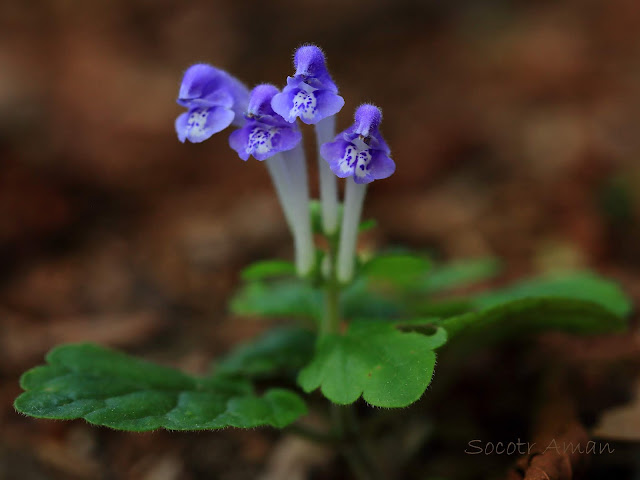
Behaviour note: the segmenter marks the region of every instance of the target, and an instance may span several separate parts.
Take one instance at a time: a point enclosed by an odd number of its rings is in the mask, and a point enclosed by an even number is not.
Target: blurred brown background
[[[199,145],[178,143],[172,123],[181,110],[174,102],[183,70],[202,60],[228,70],[250,86],[265,81],[281,86],[292,72],[291,53],[303,42],[318,43],[327,53],[330,69],[347,102],[337,124],[348,127],[356,105],[369,100],[384,109],[383,130],[399,169],[392,178],[372,184],[365,212],[380,222],[369,243],[382,246],[408,244],[442,259],[495,255],[505,260],[507,278],[554,268],[594,268],[621,281],[629,293],[640,299],[639,199],[640,170],[640,3],[636,0],[489,1],[475,0],[357,0],[240,2],[225,0],[180,2],[173,0],[0,0],[0,465],[0,479],[86,478],[135,479],[256,478],[274,456],[274,432],[130,435],[94,429],[80,422],[65,424],[24,419],[12,411],[19,373],[37,363],[54,344],[90,339],[196,372],[204,371],[212,357],[264,327],[228,318],[224,305],[238,282],[238,269],[254,259],[290,256],[290,240],[263,167],[255,161],[241,162],[228,147],[225,133]]]

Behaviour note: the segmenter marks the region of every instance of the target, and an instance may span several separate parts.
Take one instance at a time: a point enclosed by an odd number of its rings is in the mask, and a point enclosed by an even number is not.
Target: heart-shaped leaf
[[[255,315],[278,318],[287,317],[310,319],[316,320],[322,317],[323,294],[321,290],[315,289],[309,284],[298,281],[290,281],[285,280],[270,282],[252,282],[243,287],[234,297],[231,302],[231,311],[238,315]]]
[[[93,424],[129,431],[145,431],[163,428],[174,430],[207,430],[228,427],[250,428],[266,425],[282,428],[306,413],[305,404],[296,393],[282,389],[270,389],[262,396],[255,396],[251,385],[246,379],[218,377],[203,379],[192,377],[173,369],[152,364],[121,353],[90,344],[72,344],[55,348],[47,356],[48,365],[37,367],[25,373],[21,379],[21,386],[26,391],[15,400],[15,408],[22,413],[39,418],[60,419],[72,419],[83,418]]]
[[[463,260],[448,264],[435,267],[420,281],[415,284],[412,290],[415,292],[434,293],[463,287],[492,278],[500,272],[500,264],[495,258],[482,258],[474,260]]]
[[[522,281],[512,286],[499,290],[482,294],[471,300],[474,306],[483,309],[500,305],[515,300],[538,297],[554,297],[567,298],[597,303],[614,314],[621,316],[627,315],[631,308],[631,302],[615,282],[600,277],[592,273],[586,272],[581,273],[561,274]]]
[[[320,340],[313,360],[299,375],[298,382],[307,393],[319,387],[327,398],[337,404],[349,404],[354,402],[361,396],[371,405],[383,407],[404,407],[418,400],[431,381],[436,359],[434,349],[446,343],[446,332],[440,328],[431,337],[414,332],[401,332],[391,323],[371,321],[356,321],[351,324],[344,335],[327,335]]]
[[[550,330],[555,330],[581,334],[597,334],[618,331],[625,327],[627,321],[598,304],[593,302],[568,298],[550,298],[527,298],[511,301],[476,312],[472,312],[443,319],[437,324],[446,329],[450,337],[463,335],[479,340],[476,334],[484,330],[491,330],[492,336],[497,339]]]
[[[341,304],[344,317],[348,319],[358,318],[381,319],[389,319],[400,316],[404,312],[405,308],[404,301],[396,295],[395,297],[386,292],[377,291],[370,285],[370,281],[366,278],[360,277],[344,289],[341,296]]]

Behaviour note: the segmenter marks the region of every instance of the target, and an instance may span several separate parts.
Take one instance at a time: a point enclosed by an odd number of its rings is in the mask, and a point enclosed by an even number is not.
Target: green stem
[[[339,333],[340,316],[339,295],[339,291],[335,282],[331,281],[326,290],[325,295],[325,308],[321,334],[332,334]]]
[[[328,237],[329,248],[327,254],[329,267],[328,278],[326,279],[324,309],[324,314],[320,331],[320,336],[339,333],[340,315],[340,291],[338,282],[336,280],[335,263],[337,248],[337,237]]]
[[[351,470],[358,480],[378,480],[382,478],[373,460],[368,453],[360,434],[356,415],[352,406],[337,405],[332,403],[330,409],[332,424],[332,432],[330,436],[335,440],[339,447],[341,455],[345,458]],[[328,252],[330,269],[325,288],[325,308],[320,330],[320,337],[329,334],[340,334],[340,285],[336,278],[336,270],[337,236],[328,238],[329,246]]]
[[[332,416],[334,423],[334,430],[336,435],[340,437],[341,441],[340,446],[340,452],[346,460],[355,476],[360,480],[380,480],[383,478],[374,460],[370,455],[361,435],[354,409],[351,405],[344,406],[332,404]]]

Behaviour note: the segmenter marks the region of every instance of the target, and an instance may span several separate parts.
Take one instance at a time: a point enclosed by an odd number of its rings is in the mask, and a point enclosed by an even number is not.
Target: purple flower
[[[321,149],[321,155],[328,163],[332,171],[341,178],[353,177],[355,183],[362,184],[370,183],[374,180],[387,178],[395,172],[395,163],[389,156],[390,150],[380,133],[378,128],[382,118],[380,110],[375,105],[363,104],[356,110],[354,124],[346,130],[336,136],[333,142],[322,144]]]
[[[323,53],[317,46],[307,45],[299,48],[294,55],[295,76],[287,78],[287,85],[282,92],[274,96],[271,104],[274,111],[284,118],[288,122],[293,123],[298,116],[305,124],[315,124],[324,118],[332,116],[339,112],[344,104],[344,99],[338,95],[338,89],[327,70]]]
[[[186,139],[195,144],[203,141],[233,124],[240,126],[244,123],[243,113],[246,109],[249,98],[249,91],[242,83],[224,71],[205,64],[195,64],[185,72],[180,89],[177,103],[187,108],[187,112],[182,114],[176,119],[175,127],[179,140],[184,143]]]
[[[280,152],[291,150],[297,146],[302,139],[302,135],[297,126],[287,122],[274,111],[271,106],[272,99],[279,91],[274,85],[263,84],[253,88],[245,116],[246,122],[242,128],[231,133],[229,140],[230,145],[245,162],[251,154],[258,160],[262,161]]]

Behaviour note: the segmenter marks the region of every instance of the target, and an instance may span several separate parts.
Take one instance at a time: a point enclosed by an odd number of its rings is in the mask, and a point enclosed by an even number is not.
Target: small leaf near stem
[[[295,276],[295,266],[290,262],[282,260],[263,260],[251,264],[243,269],[241,273],[242,279],[249,282],[282,277],[291,277]]]

